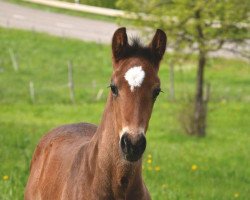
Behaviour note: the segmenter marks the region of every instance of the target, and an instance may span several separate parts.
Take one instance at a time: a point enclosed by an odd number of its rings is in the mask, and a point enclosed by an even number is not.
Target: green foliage
[[[250,5],[248,0],[236,1],[238,0],[224,0],[220,1],[214,0],[207,1],[201,0],[192,1],[188,0],[178,0],[174,1],[168,0],[141,0],[135,1],[131,0],[125,1],[119,0],[116,5],[123,9],[137,13],[138,13],[137,25],[138,24],[148,27],[157,28],[162,28],[167,32],[170,42],[177,51],[183,50],[183,47],[187,47],[192,49],[201,49],[206,52],[213,51],[219,49],[224,42],[229,41],[241,41],[250,37],[249,32],[249,15]],[[146,13],[149,17],[145,19],[141,13]],[[198,28],[200,26],[203,36],[200,35]]]
[[[23,191],[27,180],[30,160],[35,147],[42,135],[52,128],[62,124],[84,121],[99,124],[108,91],[108,86],[112,72],[110,47],[93,43],[87,43],[76,40],[69,40],[36,33],[5,29],[0,28],[0,139],[1,143],[0,154],[0,200],[16,200],[23,199]],[[175,67],[176,103],[167,101],[167,91],[168,87],[167,78],[169,74],[168,67],[164,61],[161,67],[160,72],[163,92],[156,102],[147,135],[148,142],[143,164],[143,174],[145,181],[154,200],[176,199],[215,200],[249,199],[250,168],[249,129],[250,111],[249,64],[245,62],[236,60],[214,59],[209,61],[206,77],[212,81],[211,88],[212,93],[209,107],[211,111],[208,116],[209,132],[207,138],[199,139],[184,135],[179,125],[176,112],[185,104],[185,94],[194,92],[193,82],[195,81],[194,70],[194,57],[187,61],[184,66]],[[67,85],[67,62],[70,58],[73,62],[73,73],[76,90],[76,105],[71,105]],[[15,73],[7,48],[12,48],[18,57],[20,69]],[[35,105],[30,102],[28,86],[31,79],[34,83],[36,94]],[[95,97],[99,90],[104,88],[104,97],[97,101]],[[170,55],[166,55],[168,60]]]

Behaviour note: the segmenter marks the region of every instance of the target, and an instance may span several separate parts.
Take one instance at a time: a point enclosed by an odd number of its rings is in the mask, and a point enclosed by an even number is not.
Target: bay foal
[[[160,81],[157,75],[160,63],[165,51],[167,38],[164,32],[158,29],[155,34],[152,41],[149,45],[144,47],[139,44],[138,39],[129,44],[125,28],[119,28],[114,34],[112,39],[113,67],[113,72],[110,87],[111,91],[108,97],[106,107],[99,127],[86,123],[81,123],[62,126],[51,131],[41,139],[35,150],[31,163],[30,174],[26,188],[25,195],[25,200],[141,200],[149,200],[150,196],[146,187],[142,179],[142,155],[146,147],[146,133],[154,102],[160,91]]]

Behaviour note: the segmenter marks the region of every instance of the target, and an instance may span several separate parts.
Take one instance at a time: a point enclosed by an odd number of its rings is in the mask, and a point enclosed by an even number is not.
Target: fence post
[[[72,62],[70,61],[68,61],[68,84],[70,96],[71,101],[74,105],[75,101],[75,97],[74,88],[73,75]]]
[[[102,89],[100,89],[97,94],[96,99],[97,101],[101,99],[102,95],[104,90]]]
[[[11,48],[9,48],[9,52],[12,63],[12,65],[15,71],[17,72],[19,67],[18,64],[18,62],[16,56],[14,52]]]
[[[34,85],[32,81],[30,81],[29,84],[30,95],[31,101],[34,105],[35,102],[35,92]]]

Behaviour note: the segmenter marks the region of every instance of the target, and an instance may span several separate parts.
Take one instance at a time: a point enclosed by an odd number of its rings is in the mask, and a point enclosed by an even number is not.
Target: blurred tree
[[[243,42],[250,38],[249,31],[250,5],[249,0],[165,0],[126,0],[128,1],[118,0],[117,5],[118,7],[131,12],[137,13],[136,24],[145,27],[160,28],[164,29],[167,33],[171,48],[174,50],[175,56],[178,60],[179,55],[183,54],[187,55],[190,53],[197,52],[198,56],[197,63],[197,75],[196,92],[194,100],[194,109],[192,124],[189,126],[193,127],[192,134],[200,136],[205,136],[206,122],[206,100],[204,100],[204,71],[207,61],[209,52],[217,51],[223,47],[225,43],[236,44]],[[235,51],[238,49],[231,49],[231,51]]]

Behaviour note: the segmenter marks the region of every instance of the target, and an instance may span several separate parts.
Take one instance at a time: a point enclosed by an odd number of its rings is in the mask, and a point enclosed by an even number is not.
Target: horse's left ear
[[[155,62],[159,64],[159,63],[161,60],[165,52],[166,48],[167,41],[167,37],[165,33],[165,32],[160,29],[157,29],[157,30],[150,44],[149,45],[149,49],[150,47],[154,56]]]

